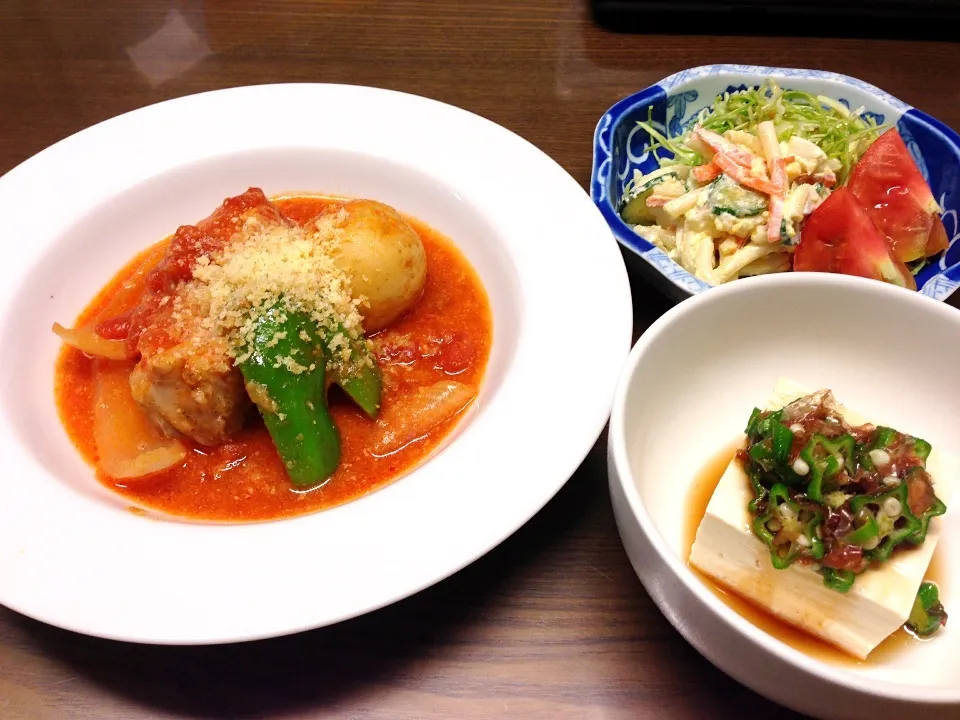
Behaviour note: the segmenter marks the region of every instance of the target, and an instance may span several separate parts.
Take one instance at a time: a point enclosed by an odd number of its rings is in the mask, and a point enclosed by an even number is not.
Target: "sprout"
[[[711,107],[703,109],[679,136],[667,137],[653,127],[651,107],[646,122],[637,122],[649,135],[652,141],[647,147],[661,165],[678,163],[693,166],[703,164],[704,158],[687,144],[693,126],[698,124],[720,134],[730,130],[742,130],[756,134],[759,122],[773,121],[778,139],[783,141],[795,135],[815,143],[832,160],[839,164],[837,179],[841,184],[860,156],[885,128],[878,125],[872,116],[864,114],[862,109],[851,112],[840,101],[795,90],[783,90],[771,79],[764,85],[718,96]],[[670,152],[670,157],[660,157],[658,150]]]

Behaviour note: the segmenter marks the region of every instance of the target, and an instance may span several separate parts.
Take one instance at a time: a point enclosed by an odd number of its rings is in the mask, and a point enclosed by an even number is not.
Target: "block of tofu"
[[[939,539],[943,517],[933,518],[924,543],[916,549],[895,553],[881,568],[871,568],[858,577],[852,589],[846,594],[827,588],[817,571],[795,563],[783,571],[772,567],[768,549],[751,531],[751,517],[747,508],[752,495],[747,476],[735,458],[726,469],[708,505],[705,516],[698,529],[689,562],[723,586],[744,597],[781,619],[861,659],[866,658],[871,651],[906,621]],[[960,459],[934,447],[927,461],[927,470],[933,479],[938,497],[949,506],[952,491],[960,476]],[[781,379],[763,410],[777,409],[811,392],[790,380]],[[862,425],[869,421],[841,405],[840,412],[849,424]]]

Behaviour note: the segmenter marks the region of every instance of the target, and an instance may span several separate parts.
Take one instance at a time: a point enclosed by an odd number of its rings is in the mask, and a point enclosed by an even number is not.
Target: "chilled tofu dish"
[[[184,225],[128,263],[90,303],[71,327],[53,326],[65,345],[56,368],[56,396],[65,428],[79,450],[94,465],[101,481],[141,507],[204,520],[227,521],[264,520],[301,514],[343,503],[376,489],[423,461],[474,403],[492,343],[492,323],[487,296],[473,268],[448,239],[379,201],[306,195],[269,198],[257,187],[227,199],[206,218]]]
[[[714,286],[743,277],[789,271],[833,272],[864,276],[916,290],[914,274],[949,245],[939,206],[896,128],[878,126],[871,115],[828,97],[781,89],[772,79],[764,86],[721,95],[678,135],[670,137],[659,131],[651,119],[638,123],[651,139],[647,148],[660,167],[645,174],[635,170],[623,193],[619,209],[622,220],[691,274]]]
[[[747,422],[744,442],[721,477],[698,528],[688,562],[721,585],[783,621],[861,660],[901,627],[920,637],[932,636],[948,621],[936,584],[923,581],[940,536],[942,517],[960,475],[960,460],[899,429],[875,425],[838,403],[830,390],[812,391],[782,378],[765,406],[754,409]]]

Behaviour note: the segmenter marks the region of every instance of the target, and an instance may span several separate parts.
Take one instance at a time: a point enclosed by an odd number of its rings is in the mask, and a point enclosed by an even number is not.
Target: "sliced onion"
[[[65,343],[89,355],[114,360],[122,360],[131,358],[124,340],[113,340],[102,337],[96,333],[95,328],[101,322],[118,316],[136,307],[147,288],[147,280],[151,271],[164,259],[170,240],[165,240],[150,249],[139,262],[130,275],[119,287],[113,288],[109,302],[92,317],[88,319],[86,325],[71,329],[54,322],[53,330]]]
[[[104,474],[114,479],[130,479],[142,477],[170,468],[184,461],[186,449],[180,441],[166,437],[144,414],[133,398],[129,383],[131,364],[101,361],[97,373],[98,380],[94,411],[94,435],[98,452],[98,466]]]
[[[385,407],[377,422],[380,431],[372,447],[373,454],[381,456],[392,453],[424,437],[437,426],[463,411],[475,397],[477,392],[473,386],[452,381],[440,381],[433,385],[419,388],[415,393]]]
[[[93,324],[74,329],[66,328],[58,323],[54,323],[53,330],[65,343],[91,356],[100,357],[115,360],[129,359],[127,344],[124,340],[111,340],[103,338],[96,333]]]

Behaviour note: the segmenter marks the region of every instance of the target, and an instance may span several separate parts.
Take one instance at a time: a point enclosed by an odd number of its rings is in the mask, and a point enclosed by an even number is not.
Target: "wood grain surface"
[[[681,720],[753,717],[776,711],[773,705],[730,680],[698,655],[665,620],[644,592],[619,543],[606,489],[603,437],[562,492],[532,521],[492,553],[438,586],[361,619],[290,637],[235,646],[178,648],[140,646],[96,640],[52,628],[0,608],[0,716],[3,720],[185,718],[667,718]],[[432,97],[486,116],[534,142],[586,186],[590,170],[592,131],[602,112],[620,98],[684,67],[723,61],[831,69],[867,80],[956,127],[960,127],[960,51],[957,44],[908,40],[686,36],[614,33],[593,24],[585,0],[334,0],[85,2],[81,0],[6,0],[0,4],[0,174],[49,145],[98,121],[157,101],[216,88],[272,82],[339,82],[391,88]],[[634,278],[635,337],[668,308],[667,302]]]

